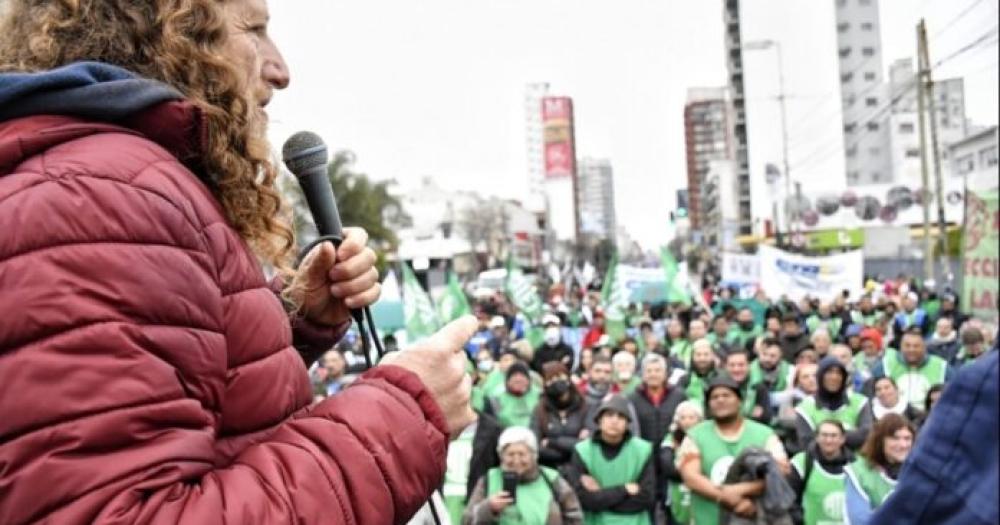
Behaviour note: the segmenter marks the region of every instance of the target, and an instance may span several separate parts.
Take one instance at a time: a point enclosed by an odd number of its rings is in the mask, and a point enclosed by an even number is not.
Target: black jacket
[[[796,337],[781,336],[779,343],[782,351],[782,358],[790,363],[794,363],[796,353],[810,344],[810,334],[803,332]]]
[[[585,511],[596,512],[610,511],[618,513],[630,513],[649,512],[654,506],[655,475],[653,465],[656,461],[656,453],[651,454],[649,459],[642,469],[638,481],[640,489],[636,495],[632,496],[628,495],[624,485],[604,488],[591,493],[582,486],[581,475],[589,475],[587,468],[579,454],[574,450],[568,475],[568,479],[579,497],[582,507]],[[613,460],[621,450],[621,444],[614,447],[601,442],[599,430],[593,438],[600,446],[605,458]],[[632,437],[626,434],[626,440]]]
[[[647,395],[645,385],[641,385],[628,398],[639,429],[640,437],[652,443],[655,452],[657,451],[672,422],[676,408],[682,401],[686,400],[686,395],[683,389],[676,387],[668,387],[666,394],[658,406],[654,405]],[[656,480],[656,495],[658,499],[665,494],[667,481],[659,462],[654,462],[654,469]]]
[[[566,366],[567,370],[572,370],[574,355],[572,348],[564,342],[560,342],[557,346],[551,347],[543,344],[536,350],[530,367],[540,374],[542,373],[542,365],[547,362],[556,361],[563,362]]]
[[[827,371],[835,367],[841,370],[844,377],[848,377],[846,369],[833,356],[828,356],[821,360],[817,372],[817,393],[813,397],[818,407],[832,410],[836,410],[841,406],[849,402],[847,388],[849,381],[845,380],[839,392],[829,392],[824,388],[822,378]],[[846,432],[846,446],[853,450],[859,449],[864,443],[870,429],[871,421],[865,417],[865,410],[862,410],[854,423],[855,428]],[[815,430],[801,413],[796,413],[795,427],[797,438],[797,450],[807,450],[809,445],[814,441]]]
[[[579,434],[585,428],[595,431],[593,417],[598,405],[574,392],[571,403],[560,416],[560,410],[548,396],[542,395],[531,420],[530,427],[538,439],[539,464],[557,469],[571,460],[575,445],[580,441]],[[547,440],[546,444],[542,446],[542,440]]]
[[[471,494],[477,481],[486,474],[489,469],[498,466],[500,462],[497,450],[498,442],[502,429],[496,419],[487,414],[480,412],[475,433],[473,439],[473,448],[467,484],[466,500]]]

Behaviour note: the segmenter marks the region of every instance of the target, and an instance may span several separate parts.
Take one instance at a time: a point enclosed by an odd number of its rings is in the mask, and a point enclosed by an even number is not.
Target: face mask
[[[754,322],[752,321],[741,321],[739,324],[742,329],[745,330],[752,330],[754,327]]]
[[[625,382],[630,381],[633,375],[633,372],[629,371],[625,371],[623,372],[619,372],[618,371],[617,376],[620,381]]]
[[[482,372],[490,372],[494,367],[494,361],[489,360],[478,361],[477,365],[478,369]]]
[[[556,399],[560,398],[564,395],[569,391],[569,383],[564,380],[558,380],[546,386],[545,389],[546,394],[551,397]]]
[[[559,328],[555,327],[550,327],[545,330],[544,338],[546,345],[551,346],[555,346],[560,342],[561,338],[561,333]]]

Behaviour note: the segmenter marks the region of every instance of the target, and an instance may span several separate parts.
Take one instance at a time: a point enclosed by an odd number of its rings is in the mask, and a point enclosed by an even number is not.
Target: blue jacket
[[[1000,490],[1000,437],[998,429],[1000,353],[990,352],[975,363],[960,370],[953,381],[949,383],[918,438],[914,449],[904,466],[895,491],[871,519],[872,524],[992,525],[1000,522],[1000,506],[997,495]]]

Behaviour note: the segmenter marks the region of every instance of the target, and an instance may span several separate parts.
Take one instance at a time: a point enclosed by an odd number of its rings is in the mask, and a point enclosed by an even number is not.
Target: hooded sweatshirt
[[[803,401],[796,409],[797,414],[795,426],[798,439],[798,450],[805,450],[814,439],[815,427],[821,421],[814,421],[813,413],[840,413],[841,422],[847,427],[847,447],[854,449],[859,448],[867,435],[869,419],[862,416],[867,401],[862,395],[848,391],[850,377],[845,367],[833,355],[821,359],[817,372],[817,393]],[[832,369],[839,369],[844,379],[839,391],[829,391],[824,385],[823,378]]]

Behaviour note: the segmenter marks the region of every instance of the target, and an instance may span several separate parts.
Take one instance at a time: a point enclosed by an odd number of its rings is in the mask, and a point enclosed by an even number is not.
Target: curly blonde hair
[[[245,73],[236,69],[221,53],[229,37],[222,0],[0,0],[0,71],[30,72],[47,70],[82,60],[97,61],[122,67],[144,77],[158,80],[176,88],[201,111],[207,133],[207,143],[200,162],[215,182],[213,190],[231,224],[264,262],[274,266],[283,277],[289,277],[295,242],[293,231],[288,225],[280,194],[274,186],[279,172],[271,160],[264,119],[243,81]]]

